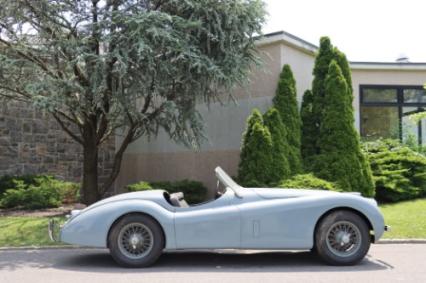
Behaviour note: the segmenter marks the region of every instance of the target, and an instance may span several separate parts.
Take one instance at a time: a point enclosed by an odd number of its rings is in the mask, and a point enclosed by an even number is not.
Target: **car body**
[[[80,211],[73,211],[67,222],[60,229],[59,241],[84,246],[110,248],[109,238],[115,223],[127,215],[141,214],[154,219],[161,229],[164,237],[162,251],[192,249],[257,249],[308,250],[315,247],[315,232],[322,218],[335,211],[345,211],[358,215],[368,228],[371,242],[378,241],[386,229],[383,218],[374,199],[364,198],[358,193],[343,193],[319,190],[291,189],[244,188],[235,183],[219,166],[215,171],[218,179],[224,187],[223,193],[214,200],[197,205],[187,206],[181,194],[172,202],[167,192],[162,190],[125,193],[102,200]],[[54,227],[50,224],[51,235]],[[137,238],[132,239],[137,243]]]

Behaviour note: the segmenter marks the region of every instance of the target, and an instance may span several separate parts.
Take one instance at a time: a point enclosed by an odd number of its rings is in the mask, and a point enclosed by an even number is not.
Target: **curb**
[[[104,249],[102,248],[91,247],[87,247],[68,245],[54,245],[52,246],[31,246],[11,247],[0,247],[0,252],[3,251],[26,250],[47,250],[66,249]]]
[[[426,239],[418,239],[414,238],[412,239],[384,239],[380,240],[375,244],[426,244]]]
[[[104,250],[107,248],[87,247],[71,245],[55,245],[53,246],[33,246],[11,247],[0,247],[0,252],[3,251],[26,250],[46,250],[67,249],[85,249]],[[376,244],[426,244],[426,239],[382,239],[384,240],[379,240]],[[187,250],[190,251],[204,251],[202,250]]]

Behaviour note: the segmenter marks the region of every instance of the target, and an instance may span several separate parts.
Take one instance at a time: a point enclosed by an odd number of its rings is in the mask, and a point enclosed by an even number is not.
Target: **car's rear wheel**
[[[154,263],[162,253],[164,246],[164,236],[161,227],[155,220],[148,216],[139,214],[131,214],[124,217],[114,224],[110,232],[108,240],[110,252],[115,261],[121,265],[127,267],[145,267]]]
[[[369,250],[370,244],[370,237],[368,225],[363,218],[353,212],[347,211],[335,211],[326,216],[325,218],[320,221],[315,232],[315,246],[318,254],[326,263],[333,265],[354,265],[363,259]]]

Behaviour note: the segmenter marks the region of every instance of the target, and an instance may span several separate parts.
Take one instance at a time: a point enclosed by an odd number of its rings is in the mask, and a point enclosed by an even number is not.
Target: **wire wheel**
[[[362,242],[361,232],[358,227],[354,224],[350,222],[346,221],[338,221],[331,226],[328,230],[326,236],[326,243],[329,250],[335,255],[341,257],[348,257],[353,255],[358,252],[361,246]]]
[[[150,253],[154,245],[154,237],[152,232],[150,228],[145,225],[141,223],[129,223],[121,229],[117,239],[120,252],[127,257],[133,259],[139,259],[143,258]]]

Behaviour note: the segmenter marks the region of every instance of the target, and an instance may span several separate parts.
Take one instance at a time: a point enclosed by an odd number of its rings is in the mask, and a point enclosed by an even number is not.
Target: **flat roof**
[[[319,48],[318,46],[296,36],[283,30],[266,34],[265,34],[258,39],[257,45],[259,46],[277,43],[282,42],[306,53],[313,55],[316,53]],[[394,70],[407,71],[426,70],[426,62],[385,62],[363,61],[350,61],[351,69],[356,70]]]
[[[315,45],[296,36],[287,32],[283,31],[279,31],[271,33],[265,34],[258,39],[257,45],[259,46],[277,43],[282,42],[286,44],[296,48],[304,52],[309,54],[314,55],[318,49],[318,46]]]
[[[396,70],[407,71],[426,70],[426,62],[373,62],[361,61],[355,62],[351,61],[350,64],[352,70]]]

